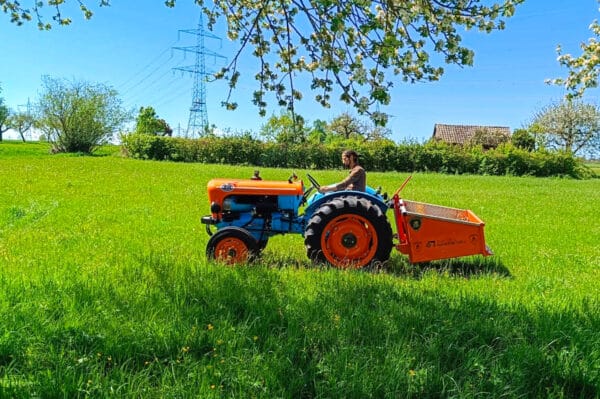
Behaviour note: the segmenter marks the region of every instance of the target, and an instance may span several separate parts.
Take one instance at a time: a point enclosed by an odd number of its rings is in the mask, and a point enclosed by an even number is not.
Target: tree
[[[511,142],[515,147],[523,149],[529,151],[529,152],[534,151],[536,142],[535,143],[535,138],[533,134],[527,129],[516,129],[513,133],[511,137]]]
[[[362,121],[346,112],[345,112],[332,119],[328,126],[329,131],[334,135],[333,139],[340,139],[345,140],[356,139],[362,141],[375,141],[383,139],[389,136],[391,133],[390,129],[381,126],[371,125],[369,123]]]
[[[10,14],[11,22],[21,25],[25,22],[30,21],[35,17],[37,20],[37,25],[40,30],[48,30],[52,28],[51,23],[45,22],[42,13],[44,5],[46,5],[54,10],[53,20],[60,25],[68,25],[73,21],[68,17],[64,17],[61,11],[60,5],[66,3],[66,0],[49,0],[45,1],[31,0],[31,7],[22,6],[20,0],[0,0],[0,5],[5,13]],[[86,5],[82,0],[78,0],[78,5],[85,19],[89,19],[93,16],[93,12]],[[110,5],[110,0],[99,0],[100,7]]]
[[[325,120],[316,119],[313,123],[309,133],[307,139],[310,143],[317,144],[324,143],[327,137],[328,133],[328,126]]]
[[[285,1],[217,0],[210,2],[196,0],[208,17],[208,26],[212,30],[222,18],[227,23],[227,36],[240,46],[227,66],[214,76],[229,82],[230,90],[223,104],[229,109],[235,109],[237,104],[231,101],[232,92],[236,87],[240,77],[238,62],[245,58],[245,51],[249,51],[258,61],[254,76],[258,83],[252,100],[261,115],[266,115],[267,95],[273,94],[278,104],[295,114],[295,102],[303,97],[295,79],[306,80],[306,75],[310,76],[311,89],[316,93],[314,99],[324,107],[330,106],[334,88],[338,90],[339,99],[355,107],[360,115],[369,115],[377,125],[385,125],[388,117],[376,107],[389,104],[391,100],[390,90],[399,75],[404,82],[435,81],[443,75],[444,69],[438,64],[472,65],[474,52],[463,45],[459,31],[474,28],[487,33],[505,27],[502,18],[513,16],[516,6],[525,0],[416,0],[412,1],[362,0],[289,0]],[[17,24],[37,16],[39,28],[45,29],[49,26],[41,17],[39,5],[47,4],[53,6],[55,22],[67,25],[71,20],[60,14],[61,5],[67,0],[32,1],[32,12],[15,0],[3,0],[4,11],[10,13],[13,21]],[[83,2],[79,0],[86,18],[92,15]],[[175,6],[176,0],[165,0],[167,6]],[[104,0],[99,3],[106,6],[108,1]]]
[[[557,49],[559,63],[568,69],[568,76],[565,78],[558,78],[547,80],[548,83],[564,86],[567,90],[566,99],[572,99],[577,98],[582,96],[586,89],[590,88],[594,88],[598,86],[598,79],[600,72],[600,43],[598,39],[600,39],[600,26],[596,20],[590,25],[590,29],[595,36],[589,39],[588,43],[581,43],[582,53],[579,57],[574,57],[570,54],[562,54],[562,49],[559,45]]]
[[[10,127],[7,124],[10,113],[10,109],[6,106],[4,104],[4,100],[1,96],[0,99],[0,142],[2,142],[3,138],[3,133],[7,131]],[[2,90],[0,86],[0,94]]]
[[[370,126],[367,123],[367,130],[365,133],[365,141],[370,141],[387,140],[392,133],[391,129],[385,126],[376,125]]]
[[[11,128],[19,133],[23,142],[26,141],[25,137],[25,133],[31,129],[34,125],[36,121],[34,116],[30,113],[26,112],[17,112],[10,115],[7,123],[9,128]]]
[[[359,120],[348,113],[346,111],[340,115],[332,119],[329,124],[329,130],[335,135],[345,140],[362,137],[363,133],[366,129],[366,126]]]
[[[562,102],[550,105],[544,108],[537,113],[534,118],[531,129],[541,134],[544,144],[549,148],[561,149],[573,155],[586,151],[593,152],[598,152],[600,149],[600,110],[597,106],[578,101],[564,100]]]
[[[473,135],[465,144],[472,146],[480,146],[486,149],[495,148],[504,143],[510,141],[510,136],[506,135],[501,131],[497,129],[482,128],[476,130]]]
[[[279,116],[273,115],[268,119],[267,123],[262,126],[259,133],[268,140],[280,143],[286,143],[290,144],[295,143],[302,143],[306,141],[307,132],[304,126],[304,119],[298,115],[294,115],[288,111],[282,111]]]
[[[44,132],[48,140],[52,142],[54,151],[59,152],[78,152],[91,153],[100,145],[107,143],[126,121],[130,119],[130,114],[124,110],[115,90],[103,84],[95,84],[79,81],[69,81],[51,78],[46,76],[43,80],[43,91],[38,103],[40,127]]]
[[[154,108],[149,106],[150,107],[141,107],[138,115],[136,119],[136,124],[135,133],[144,134],[168,136],[172,136],[173,130],[164,119],[159,119]]]

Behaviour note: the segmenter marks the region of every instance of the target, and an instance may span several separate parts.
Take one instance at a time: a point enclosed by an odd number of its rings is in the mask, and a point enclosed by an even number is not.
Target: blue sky
[[[14,109],[23,109],[28,100],[34,103],[41,89],[41,76],[101,82],[114,87],[128,108],[137,109],[141,106],[151,106],[177,131],[187,127],[192,95],[193,78],[172,68],[194,64],[194,57],[172,48],[194,45],[194,35],[179,34],[180,30],[197,28],[200,9],[190,0],[179,0],[175,9],[166,8],[161,1],[119,1],[113,1],[111,7],[99,8],[90,0],[89,4],[96,13],[91,21],[85,21],[69,1],[65,10],[74,21],[69,27],[55,27],[50,31],[39,31],[34,24],[16,26],[10,23],[7,15],[0,13],[0,84],[5,104]],[[517,10],[516,15],[508,20],[506,30],[485,34],[474,31],[463,33],[464,43],[475,51],[474,67],[445,66],[446,72],[439,82],[409,84],[398,81],[393,90],[391,104],[382,110],[392,115],[389,122],[393,140],[400,141],[407,139],[425,140],[431,135],[435,123],[507,126],[513,129],[524,126],[540,108],[560,99],[564,93],[561,88],[544,84],[545,79],[567,75],[557,62],[556,46],[561,44],[565,53],[580,54],[579,45],[590,37],[589,24],[600,15],[597,0],[526,0]],[[219,104],[226,98],[227,87],[223,82],[207,83],[207,109],[209,121],[221,129],[258,131],[267,118],[261,118],[251,101],[255,83],[253,78],[257,65],[248,53],[241,66],[242,78],[232,98],[240,104],[236,111],[227,111]],[[333,102],[331,109],[324,109],[312,100],[312,95],[306,90],[297,110],[310,122],[319,119],[329,120],[343,112],[355,113],[352,108],[341,102]],[[205,39],[206,47],[231,59],[237,44],[229,41],[222,32],[215,32],[222,40]],[[207,69],[217,70],[222,64],[222,60],[207,58]],[[598,103],[598,92],[596,88],[587,92],[586,101]],[[280,112],[274,105],[268,109],[267,117]]]

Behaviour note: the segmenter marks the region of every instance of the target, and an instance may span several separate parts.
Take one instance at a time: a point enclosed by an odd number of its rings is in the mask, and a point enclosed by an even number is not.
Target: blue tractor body
[[[209,199],[211,203],[211,215],[203,217],[203,221],[211,238],[206,253],[211,257],[230,259],[232,263],[237,262],[240,249],[243,253],[240,259],[245,260],[248,255],[255,255],[265,248],[270,237],[275,235],[292,233],[306,236],[307,230],[313,217],[324,205],[329,204],[337,198],[351,198],[353,204],[359,202],[369,208],[374,207],[378,209],[378,214],[383,215],[383,220],[388,207],[385,196],[369,186],[366,192],[350,191],[341,191],[324,194],[312,191],[319,185],[310,177],[312,183],[307,189],[302,182],[291,178],[286,181],[269,181],[246,179],[213,179],[208,184]],[[338,223],[353,231],[346,232],[347,246],[356,241],[354,230],[369,229],[361,226],[365,220],[360,220],[350,228],[344,220]],[[225,241],[236,247],[227,249],[227,245],[217,245]],[[339,262],[346,264],[355,260],[345,258]],[[388,241],[391,249],[391,228]],[[216,235],[212,231],[212,227],[216,228]],[[371,227],[367,235],[374,231]],[[320,249],[310,251],[319,253]]]

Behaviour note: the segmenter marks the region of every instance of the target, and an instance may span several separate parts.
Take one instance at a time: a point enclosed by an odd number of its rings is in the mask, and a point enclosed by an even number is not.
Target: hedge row
[[[348,147],[343,148],[338,145],[307,144],[297,145],[264,142],[248,137],[212,137],[196,139],[189,139],[136,134],[131,134],[121,138],[124,153],[133,158],[144,159],[226,164],[305,169],[326,169],[339,168],[341,163],[340,154],[344,148],[354,148],[360,155],[360,162],[367,170],[378,171],[423,172],[423,171],[456,174],[515,175],[584,177],[585,172],[579,161],[567,154],[554,152],[530,152],[508,145],[492,150],[485,151],[478,147],[465,148],[432,142],[424,144],[412,143],[395,144],[389,141],[347,143]]]

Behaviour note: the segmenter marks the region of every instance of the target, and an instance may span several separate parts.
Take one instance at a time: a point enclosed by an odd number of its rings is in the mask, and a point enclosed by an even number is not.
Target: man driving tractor
[[[364,192],[366,189],[366,172],[363,167],[358,164],[358,154],[353,150],[345,150],[342,154],[342,162],[345,168],[350,169],[349,175],[345,179],[338,183],[326,186],[321,186],[318,191],[323,194],[329,192],[345,190],[351,190]]]

